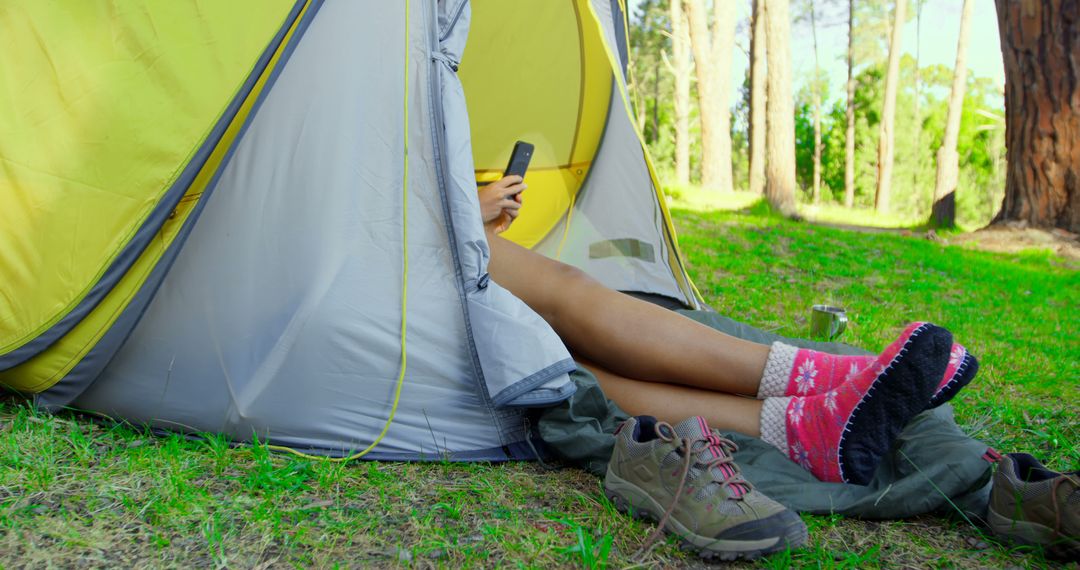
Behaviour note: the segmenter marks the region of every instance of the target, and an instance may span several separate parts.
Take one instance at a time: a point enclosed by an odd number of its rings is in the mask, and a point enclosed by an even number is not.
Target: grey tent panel
[[[688,306],[694,305],[680,290],[670,267],[664,216],[657,199],[643,149],[630,121],[621,94],[614,89],[607,124],[599,151],[569,219],[569,230],[565,217],[534,250],[582,269],[612,289],[655,294],[680,300]],[[650,247],[656,256],[612,255],[591,255],[611,240],[637,243],[638,252]]]

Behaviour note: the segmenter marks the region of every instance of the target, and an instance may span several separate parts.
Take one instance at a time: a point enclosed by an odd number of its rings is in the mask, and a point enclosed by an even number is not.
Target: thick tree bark
[[[794,106],[792,92],[792,66],[791,62],[789,4],[788,0],[768,0],[765,7],[768,67],[767,74],[767,132],[766,197],[771,205],[783,214],[789,216],[795,215],[795,189],[796,183],[794,125]]]
[[[711,35],[708,24],[708,14],[702,0],[685,0],[690,29],[691,47],[694,56],[698,90],[702,140],[702,185],[707,188],[725,191],[732,191],[732,174],[729,95],[730,87],[730,71],[736,20],[735,5],[732,0],[714,0],[714,21]]]
[[[878,175],[875,207],[880,212],[886,212],[890,209],[891,185],[894,157],[895,117],[896,102],[899,79],[899,68],[902,45],[902,36],[906,15],[907,0],[897,0],[895,10],[890,43],[888,67],[885,82],[885,96],[880,127],[878,157]]]
[[[848,75],[847,80],[847,95],[846,116],[847,124],[845,142],[845,192],[844,203],[846,207],[850,208],[854,206],[855,175],[854,171],[855,167],[855,83],[853,70],[854,66],[854,32],[855,0],[849,0],[848,13],[849,18],[848,35],[847,68]]]
[[[751,31],[750,80],[751,87],[750,100],[750,132],[749,189],[751,193],[762,194],[765,186],[766,138],[766,34],[764,12],[764,0],[752,0]]]
[[[670,0],[670,14],[672,30],[672,62],[670,66],[674,79],[675,143],[675,175],[677,183],[684,185],[689,183],[690,162],[689,158],[690,138],[689,129],[691,68],[689,38],[686,17],[681,0]]]
[[[812,85],[813,124],[814,132],[813,167],[812,200],[813,204],[818,204],[820,200],[821,172],[821,154],[822,150],[821,131],[821,98],[820,89],[821,83],[815,7],[811,0],[809,7],[814,54],[814,75]]]
[[[1080,0],[995,0],[1005,68],[1007,166],[1005,200],[995,221],[1023,221],[1035,226],[1060,228],[1073,232],[1080,232]]]
[[[955,196],[958,180],[959,158],[957,152],[958,139],[967,79],[966,54],[970,28],[970,22],[974,6],[974,0],[964,0],[953,81],[949,103],[946,127],[942,144],[938,151],[935,188],[930,225],[939,228],[950,228],[955,226]]]

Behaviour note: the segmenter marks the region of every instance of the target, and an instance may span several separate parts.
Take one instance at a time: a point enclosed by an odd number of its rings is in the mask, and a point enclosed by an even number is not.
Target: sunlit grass
[[[927,222],[925,218],[897,212],[882,213],[873,208],[864,206],[849,208],[837,203],[829,202],[815,204],[799,201],[797,205],[798,214],[807,221],[823,224],[872,228],[897,229],[924,228]],[[751,209],[762,199],[761,195],[743,191],[721,192],[707,190],[697,185],[667,184],[665,188],[670,208],[702,212],[715,211],[733,211]],[[961,226],[958,231],[972,231],[979,228]]]
[[[680,186],[676,184],[665,187],[669,207],[674,208],[697,211],[715,211],[720,210],[727,211],[740,210],[751,206],[760,200],[762,196],[747,192],[723,192],[707,191],[695,185]]]
[[[817,205],[802,203],[798,205],[798,211],[806,220],[817,223],[884,228],[908,228],[924,225],[926,220],[895,213],[881,213],[872,208],[846,208],[839,204],[825,203]]]

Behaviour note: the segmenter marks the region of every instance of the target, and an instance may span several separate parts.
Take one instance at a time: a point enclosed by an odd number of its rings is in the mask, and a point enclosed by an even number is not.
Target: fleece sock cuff
[[[791,374],[799,348],[782,343],[778,341],[773,343],[764,368],[763,376],[760,383],[757,395],[757,399],[784,396],[788,386]]]
[[[763,403],[760,418],[760,425],[761,439],[788,455],[787,425],[785,416],[791,397],[767,397]]]

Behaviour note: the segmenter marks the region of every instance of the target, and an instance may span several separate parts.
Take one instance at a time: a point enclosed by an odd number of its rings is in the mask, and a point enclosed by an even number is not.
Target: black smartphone
[[[504,172],[504,176],[513,175],[518,175],[524,177],[529,165],[534,149],[533,144],[518,140],[515,144],[506,168]]]

